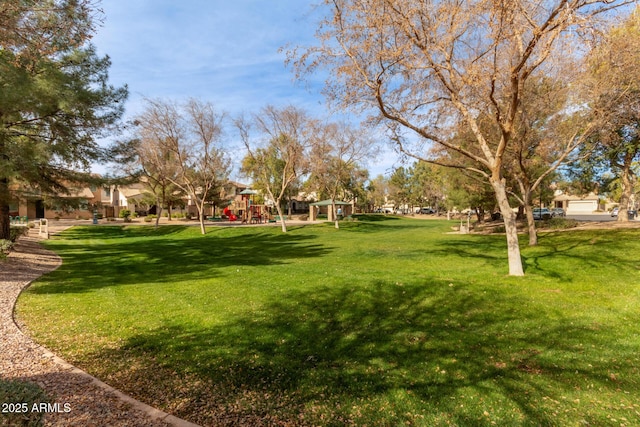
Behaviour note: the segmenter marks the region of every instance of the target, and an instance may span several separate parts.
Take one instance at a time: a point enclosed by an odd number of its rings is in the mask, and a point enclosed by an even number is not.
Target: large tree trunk
[[[159,203],[157,203],[156,208],[156,215],[155,228],[158,229],[159,227],[159,222],[162,212],[162,205]]]
[[[331,208],[333,212],[334,220],[334,225],[336,229],[339,229],[339,222],[336,205],[335,203],[335,199],[332,199],[332,203]]]
[[[205,221],[204,206],[204,199],[201,204],[195,206],[198,208],[198,214],[200,226],[201,234],[204,235],[206,234],[206,230],[204,222]]]
[[[8,203],[0,202],[0,240],[10,240],[10,230],[9,207]]]
[[[527,201],[524,207],[528,226],[529,242],[529,246],[535,246],[538,244],[537,229],[535,223],[535,219],[533,215],[533,210],[530,201]]]
[[[11,196],[9,189],[9,181],[7,177],[0,179],[0,240],[10,240],[10,221],[9,217],[10,209],[9,204]],[[4,153],[5,145],[4,138],[0,142],[0,158],[5,161],[9,161],[8,155]]]
[[[509,275],[516,276],[523,276],[524,274],[520,252],[517,230],[516,214],[512,209],[509,203],[504,181],[500,178],[499,180],[489,179],[494,190],[499,207],[504,220],[507,244],[508,254]]]
[[[529,246],[537,246],[538,242],[537,230],[533,214],[532,203],[532,193],[531,186],[528,179],[517,174],[516,179],[520,188],[522,198],[524,214],[527,221],[529,240]]]
[[[286,224],[281,206],[280,202],[282,202],[280,200],[276,200],[275,206],[278,214],[280,218],[281,224],[282,232],[286,233],[287,231]]]
[[[629,204],[630,202],[633,188],[631,167],[633,159],[633,155],[626,154],[625,157],[623,166],[620,173],[621,191],[621,195],[618,215],[617,220],[619,222],[628,222],[629,218],[627,212],[630,208]]]

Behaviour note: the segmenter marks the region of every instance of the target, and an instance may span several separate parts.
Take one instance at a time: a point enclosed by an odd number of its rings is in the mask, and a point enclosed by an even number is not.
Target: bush
[[[564,229],[574,228],[578,226],[579,222],[574,219],[569,219],[561,217],[557,217],[547,220],[543,221],[539,226],[540,228],[557,230]]]
[[[10,240],[2,239],[0,239],[0,257],[1,255],[3,259],[4,255],[8,254],[13,247],[15,243]]]
[[[131,220],[131,211],[128,209],[122,209],[119,213],[119,217],[124,219],[124,222],[130,222]]]
[[[29,228],[25,227],[10,227],[10,241],[13,242],[17,241],[20,237],[28,234],[29,230]]]

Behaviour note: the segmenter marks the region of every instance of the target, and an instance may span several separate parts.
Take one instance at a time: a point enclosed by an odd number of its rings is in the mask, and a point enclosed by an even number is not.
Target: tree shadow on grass
[[[570,230],[572,231],[546,233],[541,235],[538,246],[523,248],[522,253],[527,272],[532,272],[564,282],[571,282],[576,269],[592,268],[596,271],[601,270],[603,266],[615,265],[620,272],[637,272],[640,268],[640,261],[635,253],[640,247],[636,241],[638,234],[630,230],[608,230],[604,232],[600,230]],[[562,265],[562,270],[556,267]]]
[[[639,248],[635,231],[631,230],[610,230],[606,232],[589,230],[572,230],[567,232],[552,232],[541,235],[538,246],[530,247],[525,244],[526,239],[521,236],[521,256],[525,272],[538,274],[563,282],[572,282],[576,269],[592,268],[601,269],[603,265],[614,264],[623,270],[634,272],[640,270],[640,262],[636,254]],[[431,241],[432,248],[428,251],[430,256],[457,258],[463,263],[465,259],[472,260],[481,260],[497,271],[507,272],[507,252],[505,236],[469,235],[454,236],[449,239]],[[624,246],[628,250],[619,250]]]
[[[46,293],[85,292],[108,286],[129,285],[152,282],[161,284],[187,280],[209,279],[222,276],[224,268],[232,266],[245,267],[284,264],[296,259],[322,256],[333,250],[329,246],[313,242],[316,236],[304,233],[284,234],[265,231],[242,234],[224,234],[213,231],[204,236],[194,234],[179,236],[186,228],[167,226],[155,231],[149,227],[128,227],[121,229],[114,227],[78,228],[66,233],[63,240],[48,242],[47,247],[58,253],[63,259],[63,266],[46,278],[47,283],[35,286],[28,291],[38,294]]]
[[[490,294],[436,280],[413,286],[379,282],[355,288],[347,284],[337,287],[319,286],[310,290],[291,292],[250,315],[233,318],[218,327],[203,328],[195,324],[171,324],[133,337],[117,348],[96,351],[84,358],[91,371],[111,384],[189,420],[206,425],[336,425],[351,424],[385,425],[413,423],[421,416],[425,425],[450,422],[456,425],[490,425],[484,412],[490,407],[499,424],[524,425],[554,425],[562,421],[557,412],[573,412],[573,402],[562,402],[562,397],[588,386],[619,392],[621,385],[610,382],[610,360],[635,354],[635,350],[614,340],[604,342],[592,325],[566,320],[558,313],[508,294]],[[628,384],[626,399],[632,401],[638,397],[638,385]],[[580,418],[598,424],[587,412]],[[598,354],[583,354],[591,348],[599,348]]]

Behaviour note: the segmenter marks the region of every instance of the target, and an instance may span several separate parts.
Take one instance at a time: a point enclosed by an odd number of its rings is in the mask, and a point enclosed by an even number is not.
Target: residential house
[[[567,215],[573,215],[590,214],[595,212],[605,210],[605,204],[598,195],[592,192],[587,195],[579,196],[570,195],[562,192],[561,190],[557,190],[552,202],[554,207],[564,209]]]

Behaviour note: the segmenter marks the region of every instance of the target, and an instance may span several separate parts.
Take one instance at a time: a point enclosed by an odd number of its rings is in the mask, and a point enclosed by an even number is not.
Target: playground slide
[[[224,209],[223,212],[229,219],[232,222],[237,220],[237,216],[232,213],[228,207]]]

